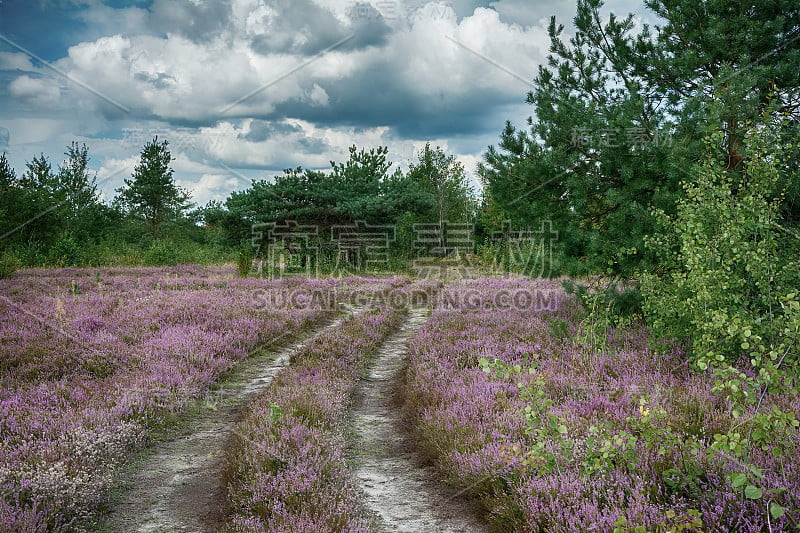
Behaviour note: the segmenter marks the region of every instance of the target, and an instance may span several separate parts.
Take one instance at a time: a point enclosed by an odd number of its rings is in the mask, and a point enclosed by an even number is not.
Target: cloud
[[[203,1],[197,2],[166,0],[154,0],[150,8],[150,26],[166,34],[177,34],[196,42],[201,43],[213,38],[219,34],[228,24],[231,14],[231,7],[227,2],[215,1]]]
[[[373,128],[357,130],[353,128],[330,128],[299,120],[266,121],[251,119],[246,119],[236,123],[227,121],[210,128],[203,128],[200,134],[204,140],[213,139],[207,143],[205,153],[198,157],[211,167],[256,168],[278,171],[297,166],[301,160],[304,167],[327,168],[330,161],[346,159],[348,147],[353,144],[361,146],[374,146],[386,144],[388,128]]]
[[[82,41],[92,41],[105,36],[118,34],[128,37],[136,35],[164,35],[152,23],[152,12],[142,7],[133,6],[121,7],[115,7],[100,2],[94,1],[89,8],[78,11],[75,16],[82,24]]]
[[[312,105],[317,106],[327,106],[329,103],[329,97],[326,91],[321,87],[315,83],[312,89],[308,93],[308,98]]]
[[[75,16],[82,21],[81,38],[58,56],[55,66],[96,92],[89,91],[18,53],[0,52],[0,98],[9,98],[0,115],[0,122],[13,131],[15,162],[40,151],[58,155],[73,138],[86,138],[94,161],[100,161],[98,179],[111,174],[121,164],[135,163],[142,146],[156,134],[170,141],[177,178],[196,189],[203,198],[217,194],[233,180],[243,189],[252,177],[271,175],[291,167],[327,168],[330,161],[345,161],[351,144],[366,148],[388,145],[391,159],[401,168],[414,158],[414,148],[429,139],[446,146],[469,167],[473,167],[487,145],[495,142],[505,120],[523,121],[531,110],[523,101],[540,64],[544,63],[549,47],[546,25],[552,13],[567,25],[576,11],[572,3],[559,0],[442,0],[155,0],[121,8],[92,0]],[[110,104],[96,93],[119,101],[129,112]],[[115,176],[109,181],[118,187],[123,177]]]
[[[26,54],[20,53],[0,52],[0,70],[16,70],[28,72],[35,71],[30,59]]]
[[[532,8],[530,0],[502,0],[490,2],[491,7],[496,10],[504,21],[524,26],[535,26],[540,24],[544,21],[549,22],[551,16],[556,16],[557,22],[561,24],[569,25],[576,13],[576,2],[568,2],[561,0],[537,0],[535,9]]]
[[[331,8],[320,5],[311,0],[274,0],[266,4],[253,5],[249,2],[241,1],[234,2],[234,27],[242,34],[254,52],[267,56],[274,54],[296,54],[307,57],[312,56],[340,41],[349,38],[342,46],[341,50],[355,50],[372,46],[380,46],[386,42],[390,29],[376,9],[367,2],[356,2],[349,6],[344,17],[338,15]]]
[[[47,78],[35,78],[26,74],[14,79],[9,85],[9,94],[24,105],[32,107],[40,107],[51,108],[59,105],[61,92],[54,80]]]
[[[350,13],[356,8],[361,16],[343,21],[339,14],[310,0],[275,0],[267,4],[244,0],[235,0],[229,9],[214,11],[188,1],[153,5],[153,13],[169,10],[173,17],[189,17],[165,35],[113,35],[74,45],[57,66],[102,94],[111,95],[131,111],[131,116],[205,126],[237,117],[270,120],[292,118],[336,125],[374,127],[387,124],[407,134],[436,134],[445,132],[447,123],[454,128],[481,128],[479,117],[494,106],[521,99],[528,87],[503,70],[518,73],[517,78],[532,79],[549,43],[544,26],[526,27],[505,23],[493,9],[477,8],[471,15],[459,18],[454,8],[445,3],[429,3],[415,10],[407,25],[390,29],[379,10],[365,3],[351,4]],[[92,93],[72,86],[69,92],[76,105],[94,109],[112,119],[116,110]],[[351,31],[356,37],[322,56],[312,56],[346,37]],[[31,98],[31,86],[14,94]],[[447,40],[448,36],[465,44],[465,48]]]
[[[262,142],[274,137],[284,137],[288,135],[297,133],[303,131],[298,125],[286,122],[273,122],[258,120],[250,121],[246,132],[240,132],[239,137],[251,142]]]
[[[191,201],[200,206],[205,205],[212,200],[222,201],[229,195],[231,190],[242,188],[242,183],[235,178],[224,174],[202,174],[198,180],[176,180],[177,185],[188,190],[191,195]]]
[[[138,155],[125,158],[106,158],[97,171],[96,181],[98,186],[98,190],[103,201],[110,203],[116,194],[116,189],[123,186],[125,179],[130,179],[136,165],[139,161]]]
[[[0,127],[0,149],[4,152],[9,149],[10,133],[8,129],[4,127]]]

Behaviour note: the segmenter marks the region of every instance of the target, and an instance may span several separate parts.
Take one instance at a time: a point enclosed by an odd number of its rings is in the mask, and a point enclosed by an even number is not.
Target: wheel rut
[[[350,453],[354,461],[354,475],[365,496],[365,504],[375,514],[377,530],[388,532],[428,533],[487,532],[488,528],[467,503],[441,482],[433,468],[421,466],[415,448],[415,442],[403,424],[402,408],[397,405],[394,395],[408,352],[407,343],[428,318],[425,310],[414,309],[406,322],[396,334],[386,341],[375,357],[366,377],[357,391],[357,398],[353,413],[353,435],[350,446]]]
[[[288,364],[292,354],[301,348],[312,338],[322,332],[338,327],[345,317],[341,317],[305,336],[302,340],[277,351],[268,351],[250,358],[215,390],[198,403],[197,412],[190,414],[182,425],[181,433],[148,449],[128,468],[121,481],[123,494],[102,521],[99,531],[145,533],[168,532],[200,533],[218,530],[224,521],[226,495],[222,480],[226,445],[247,403],[269,384],[277,373]]]

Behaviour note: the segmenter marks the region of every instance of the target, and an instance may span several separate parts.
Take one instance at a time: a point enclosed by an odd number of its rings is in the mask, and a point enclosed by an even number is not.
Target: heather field
[[[800,0],[0,0],[0,533],[685,533],[800,532]]]
[[[464,489],[482,505],[489,521],[497,531],[749,531],[796,531],[800,520],[800,437],[797,428],[800,409],[795,395],[774,395],[743,413],[735,413],[724,392],[714,392],[715,376],[690,370],[683,348],[666,344],[651,350],[647,331],[638,326],[599,329],[584,319],[578,305],[566,297],[550,308],[511,309],[497,305],[497,294],[527,287],[532,293],[561,290],[548,281],[482,280],[451,288],[411,346],[405,395],[419,444],[451,482]],[[463,300],[458,294],[472,294],[473,310],[442,307],[442,302]],[[756,407],[780,421],[764,428]]]
[[[316,338],[296,355],[292,363],[252,405],[246,418],[237,431],[235,444],[231,451],[230,496],[233,506],[232,531],[368,531],[366,518],[358,502],[358,494],[352,486],[343,453],[343,427],[348,400],[370,356],[398,324],[402,311],[384,308],[366,310],[346,321],[341,327]]]
[[[370,291],[381,293],[399,282],[371,279],[267,281],[235,278],[234,268],[173,267],[157,269],[58,269],[28,270],[0,283],[0,492],[0,531],[32,531],[55,530],[83,522],[88,515],[107,503],[115,467],[125,462],[131,452],[147,443],[153,432],[170,423],[191,402],[205,395],[211,385],[257,348],[286,342],[335,313],[328,295],[337,294],[358,300]]]
[[[425,531],[424,523],[449,532],[446,502],[457,499],[472,507],[488,532],[589,531],[794,531],[800,519],[800,439],[797,428],[800,409],[791,393],[764,395],[761,403],[739,413],[711,374],[690,368],[683,344],[652,341],[647,330],[633,320],[613,328],[600,323],[555,281],[510,278],[412,282],[403,277],[269,280],[237,278],[232,268],[172,267],[155,269],[49,269],[21,271],[0,283],[0,492],[0,531],[51,531],[92,529],[100,513],[119,503],[110,496],[119,484],[119,472],[144,447],[159,448],[169,429],[187,416],[192,406],[254,357],[308,338],[285,352],[285,359],[236,410],[228,412],[230,437],[220,440],[219,504],[226,514],[208,530],[247,532],[366,532],[386,529],[372,509],[398,516],[401,531]],[[412,483],[417,500],[434,502],[430,517],[408,518],[403,513],[411,498],[387,486],[425,477]],[[375,442],[378,431],[386,449],[358,451],[358,443]],[[391,448],[392,430],[404,444],[401,453]]]

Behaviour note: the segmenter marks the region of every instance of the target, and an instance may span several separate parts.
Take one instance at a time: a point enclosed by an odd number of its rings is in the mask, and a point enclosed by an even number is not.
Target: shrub
[[[752,128],[745,145],[749,152],[744,171],[727,169],[724,162],[712,156],[711,148],[723,141],[721,132],[708,136],[709,158],[697,170],[695,179],[684,183],[685,197],[677,203],[677,215],[670,217],[661,212],[656,213],[666,230],[665,235],[650,239],[649,245],[660,254],[667,270],[658,274],[650,273],[643,277],[644,308],[654,330],[660,337],[691,338],[693,357],[702,369],[711,361],[732,360],[745,353],[762,340],[777,345],[788,325],[788,308],[780,300],[794,291],[799,282],[796,268],[797,239],[782,226],[781,207],[785,187],[781,174],[793,145],[777,137],[775,127]]]
[[[237,268],[239,277],[246,278],[249,274],[251,270],[254,257],[253,248],[248,246],[240,248],[237,263]]]
[[[11,277],[14,273],[20,266],[18,259],[13,255],[7,252],[3,252],[0,256],[0,279],[6,279]]]
[[[733,457],[740,463],[725,474],[744,499],[764,502],[773,518],[780,518],[787,510],[779,503],[767,499],[787,489],[784,484],[764,492],[764,474],[754,463],[760,452],[768,449],[780,458],[800,424],[795,414],[779,406],[765,407],[770,398],[786,393],[796,397],[798,393],[796,382],[800,335],[800,301],[796,289],[799,281],[796,264],[798,253],[797,238],[781,215],[785,193],[796,171],[790,155],[795,146],[776,133],[784,130],[783,125],[766,122],[746,135],[744,169],[732,169],[711,155],[698,169],[694,181],[684,183],[686,196],[678,202],[676,217],[657,213],[667,231],[663,237],[650,240],[650,245],[663,256],[668,267],[665,272],[644,276],[645,310],[658,336],[688,339],[692,350],[691,359],[697,369],[714,372],[714,393],[723,393],[730,403],[732,416],[740,421],[725,434],[714,434],[713,452],[719,455]],[[710,148],[725,141],[719,132],[706,139]],[[787,476],[780,483],[789,483]],[[748,428],[740,433],[738,427]]]
[[[162,240],[154,240],[145,256],[146,265],[155,266],[167,265],[172,266],[179,264],[180,260],[174,243]]]
[[[49,249],[48,254],[48,263],[55,266],[80,266],[82,259],[82,254],[81,247],[73,236],[69,234],[62,234]]]

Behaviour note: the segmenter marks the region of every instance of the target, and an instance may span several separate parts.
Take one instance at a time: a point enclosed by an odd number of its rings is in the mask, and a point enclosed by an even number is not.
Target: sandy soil
[[[172,436],[145,451],[127,469],[122,477],[120,493],[100,527],[99,531],[152,533],[159,532],[210,532],[219,529],[225,517],[225,494],[222,479],[226,446],[248,402],[267,386],[276,374],[289,363],[290,357],[312,337],[310,333],[303,340],[278,351],[262,353],[249,358],[218,390],[211,393],[186,415],[185,421]],[[365,506],[375,514],[376,530],[398,532],[484,532],[488,530],[469,504],[439,481],[433,469],[422,465],[417,456],[413,439],[403,426],[402,411],[394,395],[407,354],[407,343],[426,320],[427,310],[416,309],[396,333],[387,340],[375,356],[366,377],[358,389],[352,417],[352,431],[348,452],[354,463],[354,475],[364,494]],[[316,331],[320,332],[339,326],[341,318]]]
[[[305,335],[304,339],[281,350],[254,355],[229,377],[218,390],[212,392],[193,409],[177,434],[143,452],[123,474],[121,494],[99,529],[103,531],[124,532],[202,532],[215,531],[222,523],[225,514],[224,503],[226,499],[221,477],[226,445],[248,401],[269,384],[273,378],[289,361],[292,354],[304,345],[311,335]],[[318,331],[323,331],[337,327],[343,319],[339,318]]]
[[[432,468],[421,465],[416,452],[413,439],[403,426],[402,408],[398,404],[394,394],[407,354],[407,343],[427,318],[424,310],[412,310],[410,318],[399,331],[385,343],[376,356],[366,378],[360,387],[353,415],[353,439],[349,450],[355,464],[354,473],[365,496],[366,505],[375,513],[378,526],[381,531],[402,532],[443,532],[484,532],[488,530],[467,502],[443,485]]]

